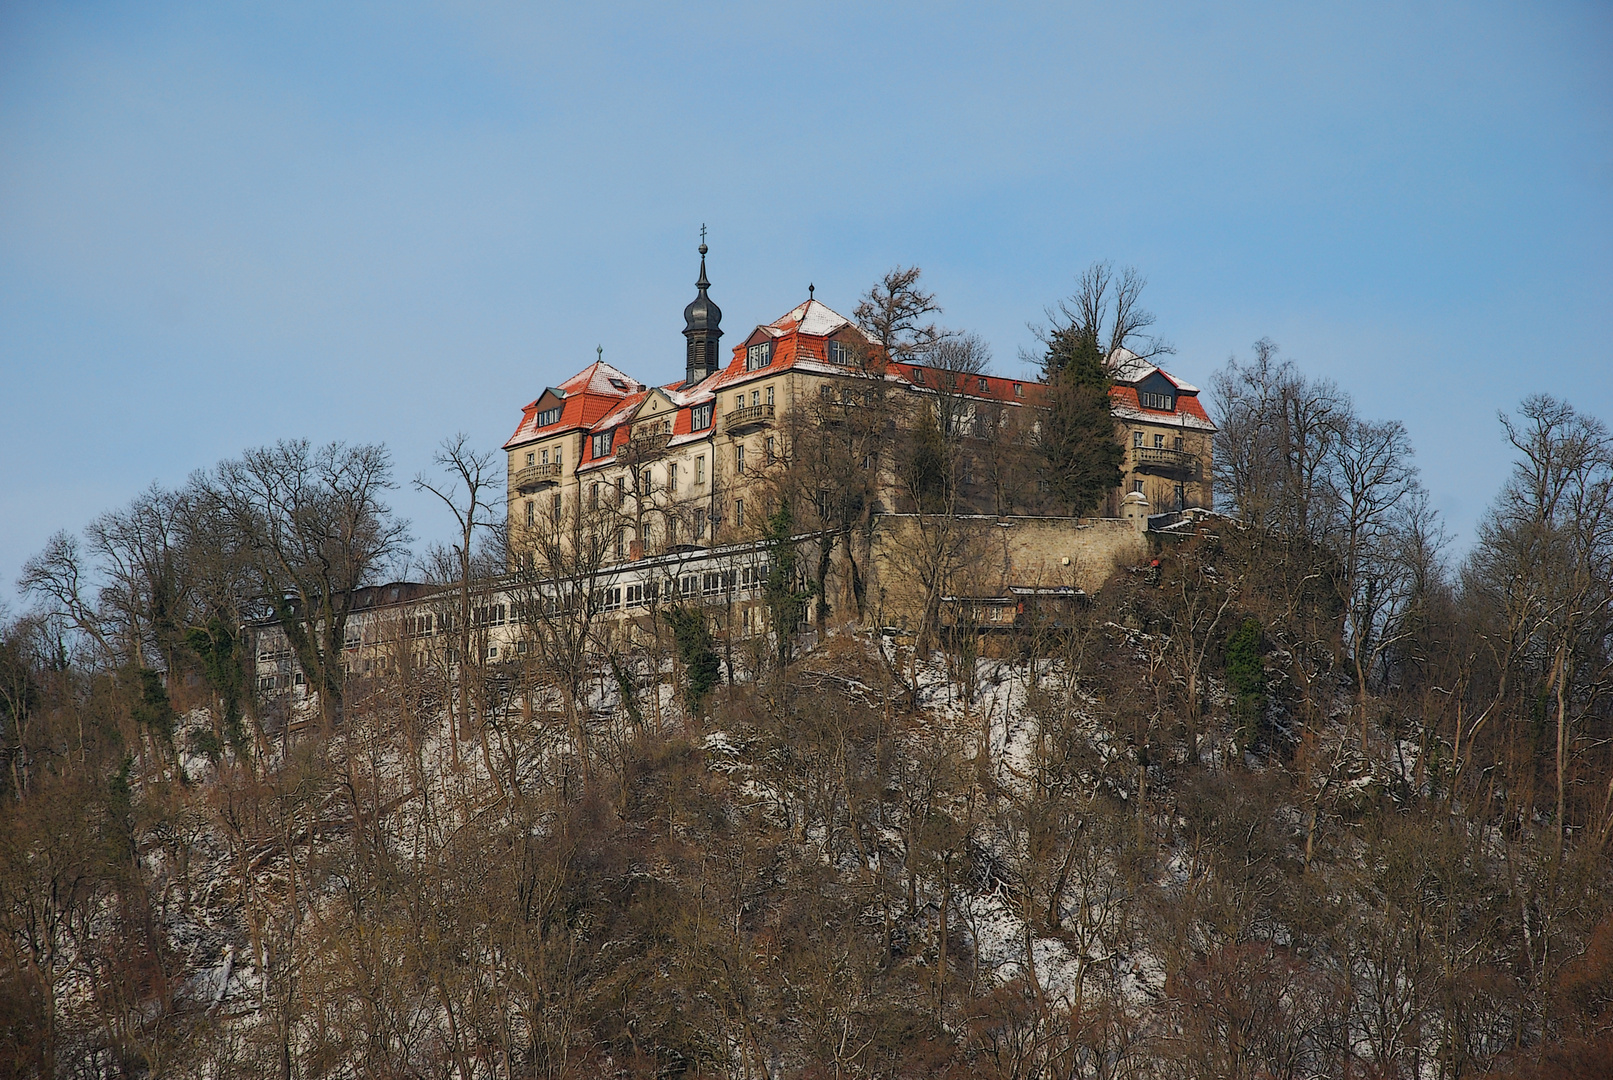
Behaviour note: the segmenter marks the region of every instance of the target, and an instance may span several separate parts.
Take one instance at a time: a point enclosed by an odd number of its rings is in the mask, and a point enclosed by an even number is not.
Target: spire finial
[[[602,362],[602,354],[603,352],[602,345],[596,345],[596,357],[599,362]]]
[[[809,282],[809,302],[814,296],[815,286]]]
[[[701,242],[699,249],[699,253],[703,256],[707,253],[708,249],[706,243],[707,226],[703,222],[700,230]]]

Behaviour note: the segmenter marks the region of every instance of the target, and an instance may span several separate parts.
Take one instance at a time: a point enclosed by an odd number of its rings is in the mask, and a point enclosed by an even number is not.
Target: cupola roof
[[[685,309],[684,314],[686,323],[684,334],[701,332],[712,333],[720,333],[720,322],[722,315],[720,308],[708,295],[710,283],[707,277],[705,258],[708,248],[703,242],[698,248],[701,256],[699,277],[696,283],[697,296]]]

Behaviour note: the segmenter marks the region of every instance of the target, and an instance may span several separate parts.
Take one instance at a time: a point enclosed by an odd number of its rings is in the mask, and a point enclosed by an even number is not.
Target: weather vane
[[[700,231],[701,242],[703,246],[706,240],[707,230],[705,223],[702,223]]]

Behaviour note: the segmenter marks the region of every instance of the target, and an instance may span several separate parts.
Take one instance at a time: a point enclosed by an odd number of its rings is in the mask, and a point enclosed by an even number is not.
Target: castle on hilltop
[[[1120,566],[1147,562],[1153,535],[1211,508],[1212,424],[1192,386],[1123,349],[1109,356],[1110,411],[1122,450],[1122,483],[1106,495],[1100,516],[1072,517],[1052,496],[1038,442],[1048,407],[1043,383],[986,374],[941,353],[906,349],[829,308],[812,295],[778,319],[752,328],[721,362],[722,313],[711,297],[703,243],[696,297],[684,308],[685,374],[677,383],[653,387],[600,359],[531,400],[507,443],[507,573],[475,584],[473,601],[451,585],[396,583],[359,590],[345,626],[344,669],[355,678],[426,662],[452,668],[464,649],[476,663],[516,672],[529,660],[582,649],[629,650],[660,639],[659,611],[698,611],[716,639],[732,643],[778,631],[780,618],[812,635],[832,620],[919,634],[982,634],[1056,624]],[[309,696],[280,628],[266,624],[256,636],[258,689],[295,708]]]
[[[824,490],[851,483],[867,490],[869,514],[910,513],[925,509],[902,479],[900,445],[922,408],[937,413],[961,463],[945,511],[953,514],[1056,517],[1028,455],[1007,453],[1004,442],[1033,443],[1045,389],[1039,382],[950,369],[894,354],[858,325],[811,296],[771,323],[756,326],[720,361],[721,311],[710,296],[703,243],[696,297],[685,309],[686,369],[682,381],[653,387],[599,360],[529,402],[507,443],[509,535],[517,552],[573,511],[609,510],[607,559],[623,560],[738,542],[754,536],[785,471],[801,467],[805,444],[823,441],[825,429],[840,429],[864,451],[842,465],[858,474],[819,477]],[[1124,499],[1158,513],[1210,507],[1211,424],[1192,385],[1123,350],[1111,358],[1111,408],[1125,452],[1123,484],[1106,499],[1105,517],[1120,518]],[[884,432],[859,431],[858,414],[876,417]]]

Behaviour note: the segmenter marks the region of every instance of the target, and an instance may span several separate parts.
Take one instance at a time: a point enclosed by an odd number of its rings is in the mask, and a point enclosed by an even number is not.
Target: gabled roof
[[[643,385],[619,370],[601,360],[590,365],[561,384],[560,388],[568,395],[579,393],[591,393],[620,396],[644,389]]]
[[[616,409],[624,399],[634,394],[640,394],[647,388],[604,361],[597,361],[555,387],[546,388],[543,395],[523,408],[523,418],[503,448],[509,450],[524,443],[570,430],[589,427]],[[557,423],[538,427],[539,404],[546,397],[561,397],[562,416]]]
[[[1198,394],[1200,389],[1179,379],[1127,349],[1121,348],[1110,354],[1109,361],[1111,375],[1116,383],[1135,385],[1157,372],[1166,378],[1183,394]]]
[[[862,333],[850,320],[814,299],[809,299],[764,328],[776,331],[780,334],[794,331],[816,337],[827,337],[845,327],[850,326]],[[872,344],[874,339],[868,338]]]
[[[1145,421],[1153,423],[1170,424],[1197,430],[1214,431],[1216,427],[1207,415],[1195,393],[1185,391],[1175,398],[1175,411],[1161,410],[1143,407],[1140,403],[1136,387],[1117,383],[1110,391],[1111,413],[1118,418]]]

